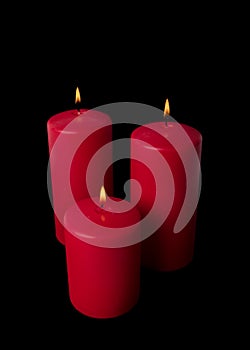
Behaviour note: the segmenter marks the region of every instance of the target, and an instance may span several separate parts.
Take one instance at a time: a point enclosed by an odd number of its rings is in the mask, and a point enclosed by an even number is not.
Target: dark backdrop
[[[212,23],[201,15],[193,23],[190,17],[183,22],[177,16],[177,22],[164,20],[159,30],[150,22],[144,22],[143,28],[135,25],[136,30],[128,35],[129,21],[125,21],[117,36],[115,23],[104,35],[100,22],[95,36],[93,27],[77,22],[76,28],[71,27],[70,36],[67,28],[57,16],[58,26],[54,26],[52,17],[48,23],[41,18],[37,24],[34,17],[30,26],[20,37],[21,46],[9,80],[11,99],[16,107],[10,104],[10,110],[16,109],[14,135],[16,135],[15,157],[19,166],[14,166],[15,187],[13,196],[17,196],[21,214],[17,221],[23,229],[15,236],[13,255],[17,259],[11,279],[14,284],[12,302],[14,306],[12,326],[22,325],[39,338],[49,341],[48,334],[52,333],[58,341],[67,335],[92,341],[107,339],[105,344],[113,343],[117,329],[122,333],[121,344],[126,338],[132,344],[133,334],[140,334],[141,341],[151,335],[155,342],[159,337],[163,342],[177,330],[176,342],[183,335],[193,338],[197,331],[209,340],[211,334],[220,333],[220,324],[230,319],[233,302],[229,307],[226,296],[235,279],[227,247],[229,234],[224,220],[226,216],[223,210],[226,201],[225,170],[230,166],[227,155],[227,145],[224,141],[224,125],[232,123],[225,111],[225,53],[223,46],[230,39],[221,31],[215,33],[210,31]],[[112,320],[97,320],[86,317],[75,310],[69,301],[64,247],[55,239],[53,213],[47,190],[47,179],[48,149],[46,123],[52,115],[74,107],[74,97],[76,86],[80,87],[83,107],[92,108],[108,103],[123,102],[139,102],[163,109],[166,97],[170,100],[171,114],[178,122],[188,124],[198,129],[203,134],[202,167],[202,187],[199,205],[195,254],[193,262],[184,269],[169,273],[158,273],[141,269],[141,292],[138,304],[127,314]],[[123,183],[128,177],[128,162],[124,161],[115,167],[115,184],[116,194],[122,196]],[[116,136],[127,137],[130,130],[125,128],[116,131]],[[215,28],[219,21],[215,14],[212,21]]]

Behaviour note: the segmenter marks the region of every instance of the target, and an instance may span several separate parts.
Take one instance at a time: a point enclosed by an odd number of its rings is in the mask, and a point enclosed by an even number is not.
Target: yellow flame
[[[100,192],[100,203],[103,204],[106,202],[106,192],[104,186],[102,186]]]
[[[170,100],[166,99],[164,111],[164,116],[169,115],[170,115],[170,110],[169,101]]]
[[[75,99],[75,103],[77,103],[81,102],[80,92],[78,86],[76,89]]]

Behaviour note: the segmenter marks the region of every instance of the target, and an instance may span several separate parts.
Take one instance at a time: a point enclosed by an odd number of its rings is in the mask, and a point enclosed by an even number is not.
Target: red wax
[[[136,207],[132,207],[130,203],[126,201],[121,201],[112,197],[108,198],[103,208],[101,208],[96,199],[87,198],[80,201],[67,210],[65,216],[65,242],[68,278],[69,294],[72,304],[78,311],[87,316],[95,318],[109,318],[116,317],[125,313],[135,306],[139,297],[140,281],[140,243],[130,244],[129,242],[134,240],[134,236],[140,236],[140,215]],[[121,205],[123,212],[117,212],[116,207]]]
[[[137,204],[143,218],[147,217],[151,225],[157,223],[157,219],[160,215],[162,221],[153,234],[147,236],[142,242],[142,265],[153,270],[166,271],[177,270],[189,264],[193,259],[196,225],[197,208],[200,186],[200,163],[202,143],[202,137],[199,131],[187,125],[180,124],[176,122],[169,122],[166,126],[165,122],[156,122],[139,127],[132,132],[131,139],[131,179],[139,181],[141,188],[141,195]],[[158,159],[159,153],[168,164],[171,174],[162,175],[163,168]],[[132,180],[131,187],[131,202],[138,197],[137,189]],[[156,197],[161,197],[157,208],[152,211]],[[166,212],[166,206],[171,208]]]
[[[50,118],[47,123],[48,142],[50,157],[50,171],[54,213],[55,221],[56,236],[59,241],[64,244],[64,239],[63,218],[65,211],[74,201],[93,195],[98,195],[98,191],[104,183],[108,194],[111,195],[113,190],[112,167],[109,168],[105,174],[106,164],[112,164],[112,150],[111,145],[106,147],[102,155],[88,173],[88,182],[86,176],[90,160],[102,146],[112,141],[112,123],[110,117],[103,113],[93,110],[81,110],[80,113],[76,110],[68,110],[55,115]]]

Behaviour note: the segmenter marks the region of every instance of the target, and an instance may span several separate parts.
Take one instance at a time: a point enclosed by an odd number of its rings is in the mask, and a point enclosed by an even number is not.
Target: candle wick
[[[164,115],[165,121],[165,125],[167,128],[168,124],[168,119],[169,115],[167,114]]]
[[[80,103],[79,102],[75,105],[77,105],[76,108],[77,114],[80,115],[81,114]]]

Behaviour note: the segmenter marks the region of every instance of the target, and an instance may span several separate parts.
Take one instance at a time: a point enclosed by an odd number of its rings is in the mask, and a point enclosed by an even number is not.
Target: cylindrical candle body
[[[139,243],[126,246],[119,246],[120,242],[118,228],[133,225],[140,222],[140,214],[136,208],[127,207],[128,211],[121,213],[113,213],[99,208],[90,198],[78,201],[78,207],[74,206],[67,210],[65,216],[65,240],[68,280],[69,294],[72,305],[80,312],[90,317],[99,318],[109,318],[116,317],[125,313],[135,306],[139,298],[140,282],[140,268],[141,264],[140,255],[141,251]],[[137,229],[129,228],[122,233],[131,237],[140,234]],[[95,229],[91,229],[88,223],[88,219],[98,226],[102,232],[96,233]],[[103,235],[103,245],[99,242],[97,246],[91,243],[91,239],[95,244],[95,239],[99,234]],[[105,231],[108,227],[113,231],[105,243]],[[81,217],[83,224],[78,216],[79,212],[78,210],[86,216],[86,225],[84,224],[85,218]],[[109,198],[105,206],[112,211],[112,204],[109,204]],[[115,237],[112,243],[111,236]],[[116,238],[118,247],[116,247]]]
[[[142,216],[151,215],[153,219],[156,215],[149,213],[152,207],[156,197],[161,189],[163,183],[155,183],[156,174],[152,173],[149,165],[152,164],[152,169],[160,174],[162,168],[156,165],[156,153],[159,152],[169,165],[173,177],[174,189],[174,197],[171,209],[163,223],[159,225],[155,232],[142,242],[142,265],[155,270],[164,271],[170,271],[179,269],[192,262],[194,251],[197,209],[193,202],[198,203],[198,197],[200,185],[200,164],[202,140],[201,134],[195,129],[189,126],[172,122],[167,125],[163,122],[157,122],[139,127],[132,132],[131,139],[131,178],[138,181],[141,186],[141,196],[137,204]],[[186,217],[192,204],[194,210],[186,220],[186,224],[179,232],[175,233],[174,228],[181,211],[186,212]],[[134,197],[138,197],[133,182],[131,183],[131,202]],[[164,210],[164,201],[157,209],[158,213]],[[147,166],[137,159],[147,159]],[[184,203],[188,191],[189,193],[189,199]],[[163,179],[165,186],[168,179]],[[140,143],[140,141],[146,142],[148,144]],[[166,195],[166,202],[169,200]],[[188,178],[187,182],[187,173],[189,173]]]
[[[72,200],[78,200],[90,196],[89,192],[89,188],[99,188],[104,182],[107,194],[112,195],[113,191],[113,181],[112,166],[108,168],[103,181],[106,164],[112,164],[112,150],[111,146],[112,138],[112,122],[108,115],[94,110],[81,110],[80,113],[75,110],[70,110],[55,115],[50,118],[47,123],[48,143],[49,147],[50,159],[49,163],[50,167],[51,185],[55,222],[56,236],[59,241],[64,244],[64,240],[63,217],[66,209],[72,204]],[[103,155],[95,166],[95,170],[88,175],[89,181],[88,184],[86,176],[90,160],[101,147],[110,143],[110,147],[106,147]],[[92,195],[98,195],[98,192],[92,193]]]

